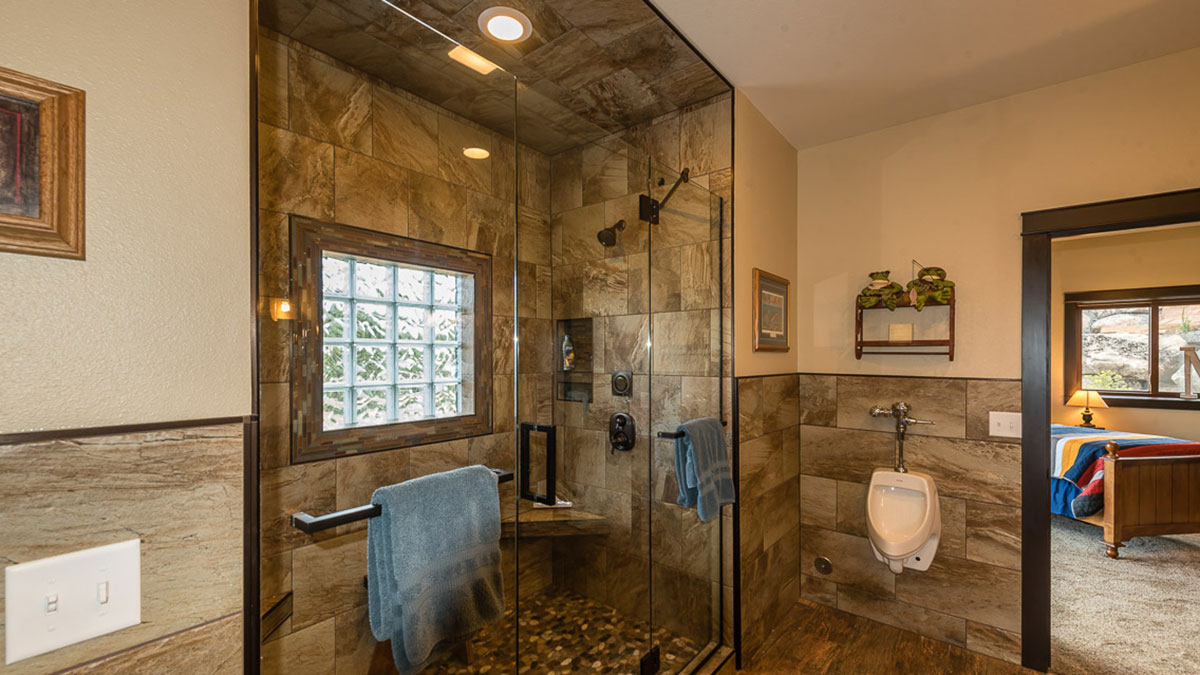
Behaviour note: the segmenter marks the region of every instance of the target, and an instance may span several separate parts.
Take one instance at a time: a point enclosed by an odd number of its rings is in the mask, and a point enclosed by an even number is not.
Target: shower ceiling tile
[[[728,90],[723,81],[641,0],[510,0],[506,3],[529,15],[534,33],[523,42],[502,44],[482,35],[477,22],[480,11],[495,4],[494,0],[402,0],[398,4],[422,21],[492,61],[530,87],[520,95],[521,142],[550,155]],[[481,96],[476,91],[506,79],[502,75],[482,79],[446,58],[449,42],[378,0],[261,0],[261,22],[268,27],[398,87],[447,108],[502,134],[512,134],[511,89]],[[535,90],[542,96],[525,96]],[[532,110],[534,119],[523,119]]]
[[[654,13],[644,2],[624,0],[560,0],[555,4],[559,12],[569,21],[599,44],[605,45],[659,18]]]
[[[701,61],[674,71],[650,84],[655,91],[678,107],[682,107],[698,101],[702,101],[728,91],[728,87],[720,77],[704,62]]]
[[[701,59],[663,22],[652,22],[645,27],[627,35],[614,42],[607,47],[613,58],[642,79],[649,82],[659,79],[673,72],[698,63],[702,63]]]
[[[534,69],[566,89],[577,89],[605,76],[613,70],[616,66],[600,47],[577,29],[565,33],[527,56],[525,62]]]

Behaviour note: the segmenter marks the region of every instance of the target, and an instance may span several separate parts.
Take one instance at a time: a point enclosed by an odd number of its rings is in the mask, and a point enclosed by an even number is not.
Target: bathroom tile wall
[[[742,583],[741,600],[743,658],[750,662],[769,634],[782,620],[800,595],[800,580],[797,573],[800,561],[800,508],[802,492],[800,478],[800,378],[795,374],[737,378],[739,440],[741,567]]]
[[[700,525],[693,514],[676,506],[671,442],[649,443],[651,431],[671,429],[682,419],[719,413],[722,306],[729,303],[719,284],[722,245],[728,254],[730,227],[721,241],[717,208],[707,188],[726,197],[726,216],[731,212],[730,98],[723,96],[551,158],[493,134],[455,115],[365,75],[329,57],[264,28],[261,43],[260,122],[260,281],[264,295],[284,295],[287,287],[288,212],[477,250],[494,255],[494,433],[490,436],[300,465],[288,464],[288,327],[262,319],[263,610],[293,592],[293,614],[264,644],[264,670],[357,670],[371,649],[354,647],[363,627],[365,542],[362,523],[309,537],[289,526],[289,516],[298,510],[321,513],[366,503],[375,487],[471,463],[513,469],[513,309],[521,333],[519,420],[559,424],[559,494],[608,519],[610,536],[522,538],[521,596],[525,597],[556,582],[644,618],[649,576],[654,574],[658,613],[677,632],[705,642],[721,628],[711,625],[722,589],[716,524]],[[594,402],[555,401],[556,319],[594,317]],[[683,185],[663,213],[653,261],[648,253],[648,232],[638,219],[637,194],[647,191],[650,158],[672,168],[691,161],[692,183]],[[641,427],[637,453],[608,452],[607,417],[617,410],[632,412]],[[613,370],[636,372],[633,397],[611,397],[608,375]],[[629,225],[613,249],[600,247],[595,233],[621,218]],[[511,236],[512,152],[518,153],[518,237]],[[468,144],[490,147],[492,159],[468,164],[457,149]],[[652,517],[658,563],[650,570],[646,546]],[[654,452],[654,507],[646,507],[651,448]],[[654,381],[645,345],[651,326],[655,332]],[[533,434],[534,476],[540,476],[540,434]],[[502,508],[511,514],[513,485],[502,486]],[[732,598],[729,565],[724,576],[727,604]],[[314,647],[325,642],[352,645],[330,651]],[[518,294],[513,307],[512,274],[514,257]],[[728,411],[730,367],[723,367]],[[660,199],[675,177],[666,173],[668,185],[654,189]],[[657,399],[651,425],[650,394]],[[726,313],[725,355],[730,354]],[[505,569],[510,586],[517,572]],[[656,288],[649,288],[652,263]]]
[[[555,581],[634,615],[645,615],[649,579],[653,578],[656,622],[701,644],[717,638],[720,627],[713,624],[722,591],[719,520],[701,524],[695,512],[678,507],[672,440],[655,438],[658,431],[673,431],[681,421],[731,411],[727,314],[728,288],[721,289],[722,246],[728,263],[731,203],[730,97],[725,95],[551,157],[550,170],[552,318],[556,319],[593,318],[593,402],[555,401],[555,421],[560,429],[565,494],[580,508],[606,516],[613,530],[608,536],[555,541]],[[691,182],[682,184],[663,211],[660,224],[651,226],[638,219],[638,194],[645,194],[652,177],[654,197],[663,198],[683,166],[691,169]],[[610,452],[607,436],[608,419],[615,412],[631,413],[639,427],[637,445],[632,452]],[[633,396],[612,396],[610,378],[613,371],[633,372]],[[597,240],[597,231],[624,219],[616,246],[604,247]],[[726,197],[726,226],[722,235],[719,206],[713,194]],[[720,362],[724,338],[726,363]],[[729,566],[723,581],[730,584]]]
[[[995,380],[800,374],[799,379],[800,425],[800,591],[807,599],[1016,663],[1020,658],[1020,439],[988,437],[988,411],[1020,412],[1020,382]],[[897,576],[875,559],[866,533],[865,512],[866,489],[873,468],[893,466],[895,430],[890,420],[869,417],[868,410],[874,405],[888,406],[901,399],[911,404],[913,417],[936,421],[936,426],[915,428],[905,445],[907,469],[930,474],[936,480],[942,512],[942,539],[933,566],[926,572],[907,570]],[[813,567],[817,556],[830,559],[833,571],[825,576]]]
[[[65,672],[145,672],[234,673],[242,669],[242,497],[244,430],[242,423],[0,446],[0,501],[4,506],[0,561],[5,566],[137,538],[141,540],[142,622],[135,626],[0,668],[6,674]]]
[[[290,527],[290,514],[300,511],[319,514],[367,503],[377,487],[470,464],[513,470],[513,259],[519,260],[522,303],[519,309],[522,332],[547,335],[545,340],[529,340],[521,356],[521,377],[531,395],[521,399],[522,419],[550,422],[549,211],[548,158],[351,68],[321,53],[263,28],[260,41],[260,283],[263,297],[288,294],[288,213],[480,251],[493,256],[494,433],[480,437],[296,465],[289,461],[289,325],[270,321],[266,305],[260,308],[262,505],[262,606],[264,613],[291,591],[294,613],[263,645],[263,672],[365,672],[375,644],[365,623],[365,523],[358,523],[310,536]],[[522,593],[533,593],[551,583],[552,569],[549,541],[527,541],[520,571]],[[515,251],[511,203],[519,179],[522,250]],[[507,598],[514,599],[511,541],[503,541]],[[467,160],[460,151],[469,145],[491,149],[489,160]],[[511,483],[500,486],[502,511],[511,515],[515,499]],[[521,171],[514,180],[514,154],[519,152]]]

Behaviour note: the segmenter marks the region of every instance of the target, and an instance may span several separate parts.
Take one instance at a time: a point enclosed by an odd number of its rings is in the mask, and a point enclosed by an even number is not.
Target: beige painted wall
[[[1081,409],[1063,406],[1063,293],[1068,292],[1195,284],[1200,282],[1200,224],[1186,227],[1167,228],[1097,237],[1076,238],[1054,242],[1052,260],[1051,315],[1052,319],[1051,414],[1054,423],[1079,424]],[[1095,409],[1094,423],[1112,429],[1150,433],[1200,440],[1200,416],[1193,411],[1128,408]]]
[[[795,372],[797,346],[796,294],[797,290],[796,226],[796,151],[740,91],[736,91],[734,102],[734,221],[735,363],[736,377]],[[789,312],[792,346],[789,352],[754,352],[753,347],[753,303],[752,272],[756,267],[790,280],[793,284]]]
[[[0,253],[0,351],[4,363],[0,386],[0,433],[47,429],[239,415],[250,413],[250,335],[248,23],[247,4],[236,1],[146,3],[127,0],[89,3],[6,0],[0,25],[0,65],[84,89],[87,95],[86,262],[68,261]]]
[[[798,152],[799,275],[797,294],[800,323],[796,352],[799,372],[897,374],[1011,378],[1020,376],[1020,212],[1195,187],[1200,183],[1200,86],[1200,49],[1196,49]],[[874,269],[891,269],[901,285],[909,281],[911,258],[944,267],[958,285],[957,358],[952,364],[944,357],[875,356],[856,361],[853,353],[854,297]],[[739,210],[747,200],[738,192]]]

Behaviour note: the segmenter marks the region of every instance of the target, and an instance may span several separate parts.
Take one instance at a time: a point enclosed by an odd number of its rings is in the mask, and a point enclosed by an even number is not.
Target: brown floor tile
[[[902,673],[906,674],[949,673],[971,673],[1002,675],[1030,672],[1018,666],[864,618],[802,600],[795,605],[760,652],[751,659],[744,673],[772,674],[795,673]]]

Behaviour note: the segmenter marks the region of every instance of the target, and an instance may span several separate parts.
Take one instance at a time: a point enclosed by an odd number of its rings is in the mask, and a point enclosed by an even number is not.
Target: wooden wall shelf
[[[955,339],[955,297],[952,290],[950,301],[943,303],[930,301],[925,303],[924,309],[940,307],[948,307],[948,337],[944,339],[929,339],[900,342],[887,340],[864,340],[864,311],[887,310],[886,305],[879,304],[869,308],[862,308],[855,298],[856,316],[855,353],[856,359],[861,360],[864,355],[884,354],[893,355],[902,355],[947,356],[950,361],[954,361]],[[907,309],[917,311],[906,295],[897,305],[896,311]],[[928,349],[941,347],[945,350],[933,351]]]

